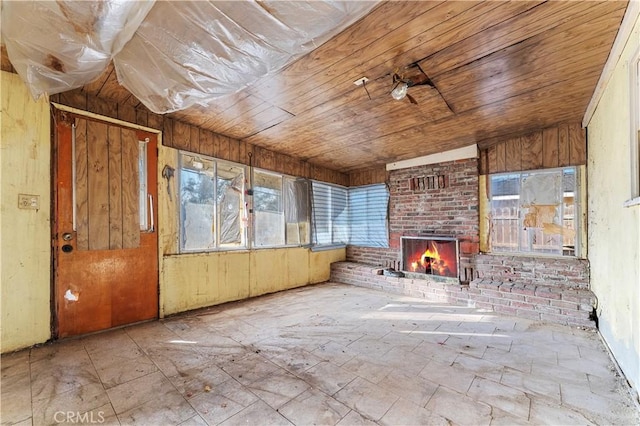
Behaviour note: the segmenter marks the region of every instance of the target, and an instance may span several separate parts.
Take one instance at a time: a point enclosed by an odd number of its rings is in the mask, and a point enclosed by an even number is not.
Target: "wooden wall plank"
[[[136,123],[136,111],[134,107],[128,104],[119,104],[118,107],[118,118],[129,123]]]
[[[522,170],[534,170],[543,168],[543,132],[539,131],[528,135],[522,138]]]
[[[121,133],[120,128],[113,126],[108,126],[108,133],[109,170],[108,174],[109,180],[109,249],[121,249],[123,246],[123,238],[122,193],[122,154]]]
[[[159,130],[163,131],[163,116],[156,114],[152,113],[148,113],[148,127]]]
[[[109,161],[107,140],[108,136],[106,124],[94,121],[87,121],[87,137],[88,141],[87,145],[88,159],[88,192],[90,196],[88,199],[89,250],[101,250],[109,248],[109,206],[108,171]]]
[[[382,183],[385,183],[387,180],[387,172],[385,166],[376,167],[364,169],[353,171],[349,173],[349,186],[358,186]]]
[[[553,168],[558,167],[558,161],[559,157],[558,154],[559,150],[558,139],[559,135],[557,127],[549,128],[543,130],[543,168]]]
[[[118,104],[97,97],[89,96],[87,100],[87,110],[94,113],[114,118],[117,117]],[[105,136],[106,139],[106,133]]]
[[[240,150],[239,141],[235,139],[230,139],[229,142],[229,160],[235,162],[239,162],[240,160]]]
[[[558,166],[562,167],[570,165],[571,162],[570,153],[569,126],[567,124],[563,124],[558,127]]]
[[[505,171],[518,171],[522,170],[522,143],[521,138],[513,138],[503,143],[505,147]]]
[[[505,143],[500,143],[495,146],[496,148],[496,172],[500,173],[501,172],[505,172],[506,170],[506,147]]]
[[[586,132],[579,123],[573,123],[569,125],[570,160],[571,165],[582,165],[586,164]]]
[[[138,160],[139,154],[139,141],[135,130],[122,128],[121,132],[122,138],[122,200],[123,222],[123,248],[134,248],[139,246],[140,242],[139,190]]]
[[[487,173],[496,173],[498,165],[497,164],[497,145],[493,145],[487,149]]]
[[[174,143],[173,132],[173,120],[167,117],[163,117],[163,136],[162,141],[163,145],[170,147],[175,147]]]
[[[483,149],[479,151],[479,174],[481,175],[485,175],[489,173],[488,162],[488,151],[487,149]]]
[[[215,134],[214,143],[215,141],[215,147],[216,157],[227,160],[229,159],[230,147],[230,141],[228,137],[219,134]]]
[[[189,151],[196,153],[203,153],[201,152],[200,143],[200,130],[197,126],[190,125],[189,128],[190,132],[190,136],[189,140],[190,144]]]
[[[76,187],[76,246],[78,250],[89,250],[88,207],[88,196],[87,143],[87,120],[83,119],[76,119],[75,158],[76,156],[76,179],[75,183]]]
[[[83,110],[87,109],[87,94],[79,89],[75,89],[67,92],[60,93],[59,103]]]
[[[200,152],[201,154],[213,157],[214,155],[214,137],[212,132],[207,130],[200,130]]]
[[[183,122],[175,120],[173,123],[173,140],[172,147],[183,150],[190,151],[191,147],[190,141],[191,133],[190,126]]]
[[[148,127],[148,116],[147,111],[146,111],[142,109],[136,109],[136,119],[135,123],[142,126]]]
[[[239,141],[239,162],[243,164],[248,164],[247,150],[247,146],[248,144],[244,141],[240,140],[242,141]]]

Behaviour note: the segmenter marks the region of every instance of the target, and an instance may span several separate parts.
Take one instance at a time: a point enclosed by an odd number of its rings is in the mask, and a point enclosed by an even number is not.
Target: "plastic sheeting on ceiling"
[[[374,1],[186,1],[138,1],[108,0],[97,2],[71,1],[6,1],[2,1],[2,35],[12,64],[36,98],[44,93],[53,94],[80,87],[96,79],[113,59],[119,82],[151,110],[157,113],[166,113],[184,109],[196,104],[206,104],[219,97],[239,91],[264,76],[277,71],[320,45],[368,13],[378,3]]]

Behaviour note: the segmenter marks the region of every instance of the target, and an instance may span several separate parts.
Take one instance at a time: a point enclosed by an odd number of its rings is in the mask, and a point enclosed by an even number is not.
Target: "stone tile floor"
[[[1,423],[44,425],[60,423],[170,425],[240,424],[277,425],[401,425],[640,424],[640,414],[596,332],[538,323],[469,308],[430,303],[424,300],[339,284],[324,284],[296,289],[250,300],[25,350],[2,357]]]

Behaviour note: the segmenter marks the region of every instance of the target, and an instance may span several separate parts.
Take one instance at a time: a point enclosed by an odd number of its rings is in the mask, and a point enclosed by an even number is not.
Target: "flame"
[[[417,258],[412,258],[410,265],[410,270],[414,272],[421,270],[421,271],[428,270],[435,274],[446,276],[450,274],[450,268],[447,261],[441,255],[438,250],[437,244],[433,243]]]
[[[430,248],[427,248],[427,249],[421,257],[422,260],[426,259],[424,258],[426,257],[438,260],[440,260],[440,256],[436,245],[434,244],[430,244],[434,247]]]

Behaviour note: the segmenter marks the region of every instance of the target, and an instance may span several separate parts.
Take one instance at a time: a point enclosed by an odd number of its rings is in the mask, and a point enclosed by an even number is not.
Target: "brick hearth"
[[[441,302],[486,309],[519,317],[572,326],[595,328],[595,322],[590,319],[595,301],[593,293],[587,289],[512,282],[494,281],[488,278],[481,278],[474,280],[468,285],[461,285],[454,280],[443,280],[426,276],[421,278],[395,277],[380,275],[381,269],[371,265],[349,262],[336,262],[331,265],[331,281],[416,297],[423,298],[431,302]]]

